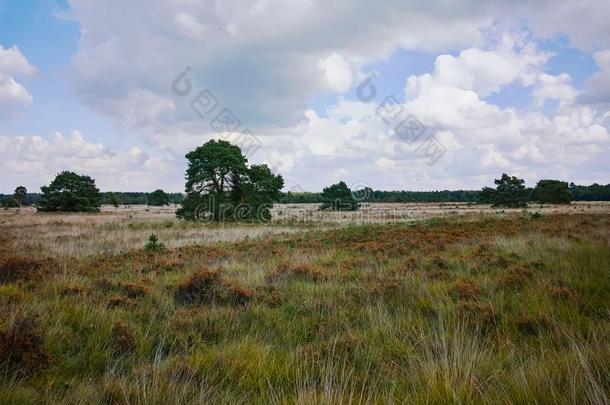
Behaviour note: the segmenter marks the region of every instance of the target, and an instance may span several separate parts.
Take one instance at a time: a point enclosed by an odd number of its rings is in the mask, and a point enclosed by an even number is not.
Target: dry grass
[[[314,229],[321,229],[352,224],[399,223],[419,221],[434,218],[449,218],[462,217],[466,220],[476,219],[483,215],[503,216],[539,211],[546,214],[610,213],[610,203],[600,202],[579,203],[563,206],[546,206],[532,205],[528,210],[508,209],[493,209],[488,206],[473,205],[461,203],[364,204],[359,212],[318,212],[316,204],[294,204],[276,205],[273,209],[274,221],[270,224],[237,225],[233,224],[217,225],[202,223],[189,223],[175,218],[176,206],[160,207],[134,206],[113,207],[104,205],[100,214],[81,214],[37,213],[33,207],[0,210],[0,226],[6,239],[11,242],[11,250],[23,252],[28,257],[81,257],[103,255],[115,255],[141,249],[151,233],[155,233],[167,247],[174,248],[190,245],[210,244],[218,242],[230,242],[298,233]]]
[[[610,215],[602,213],[545,214],[537,219],[528,214],[445,216],[414,222],[353,226],[321,225],[310,227],[286,225],[218,227],[179,223],[168,212],[120,211],[95,215],[26,215],[4,219],[0,248],[5,263],[21,263],[0,286],[0,403],[253,403],[264,404],[297,403],[609,403],[610,392]],[[82,245],[53,243],[53,232],[85,229],[88,218],[96,231],[120,234],[132,244],[112,244],[110,250],[94,248],[105,236],[88,235]],[[262,237],[192,244],[169,239],[188,231],[206,233],[234,229],[256,230]],[[148,234],[153,230],[169,248],[161,253],[143,250]],[[54,271],[44,271],[41,257],[53,255]]]

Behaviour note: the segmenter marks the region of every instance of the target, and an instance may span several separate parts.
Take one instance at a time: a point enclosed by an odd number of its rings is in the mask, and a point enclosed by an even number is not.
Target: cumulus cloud
[[[162,156],[173,165],[171,188],[182,181],[185,151],[218,135],[209,127],[213,116],[201,117],[192,111],[191,102],[200,90],[209,89],[219,103],[218,109],[229,108],[264,144],[253,160],[267,163],[286,176],[288,186],[299,184],[306,189],[318,189],[342,177],[377,187],[402,188],[477,187],[504,170],[523,175],[574,175],[577,167],[586,167],[592,158],[608,150],[608,134],[603,109],[596,105],[607,99],[608,54],[600,51],[594,55],[601,71],[592,77],[581,95],[567,73],[549,74],[546,64],[553,55],[536,47],[539,40],[566,36],[572,45],[591,52],[610,48],[610,35],[602,0],[538,2],[514,1],[410,2],[390,0],[377,4],[362,0],[338,0],[329,5],[321,0],[245,0],[236,2],[151,0],[144,9],[138,0],[109,1],[70,0],[70,14],[81,26],[81,39],[71,65],[71,77],[77,94],[87,105],[143,138],[151,156]],[[421,149],[400,139],[375,112],[376,104],[347,100],[341,97],[361,79],[363,67],[386,61],[399,50],[418,50],[436,55],[433,70],[417,76],[405,71],[405,87],[395,89],[404,109],[425,124],[426,136],[433,135],[447,148],[443,158],[433,166],[426,165]],[[489,101],[511,84],[531,89],[531,111],[502,107]],[[192,91],[184,98],[172,93],[171,82],[186,66]],[[323,113],[312,110],[311,98],[331,92],[340,96],[336,104]],[[108,148],[96,158],[133,172],[124,162],[135,160],[127,151],[108,155]],[[23,70],[5,76],[13,100],[28,98],[9,80],[28,73]],[[0,62],[0,101],[3,69]],[[61,141],[43,141],[51,145]]]
[[[32,101],[32,96],[24,86],[14,78],[31,76],[35,73],[35,69],[28,61],[16,46],[5,48],[0,44],[0,120],[10,117],[17,107],[29,105]]]
[[[99,187],[105,190],[113,189],[128,190],[147,190],[155,187],[168,171],[169,162],[166,157],[152,157],[137,147],[116,151],[102,144],[87,141],[79,131],[74,131],[68,136],[56,132],[49,140],[36,135],[26,136],[14,136],[0,135],[0,153],[3,157],[0,164],[3,175],[0,187],[5,190],[10,190],[17,185],[24,185],[34,192],[44,183],[48,184],[56,174],[64,170],[69,170],[93,176],[96,180]]]
[[[307,121],[290,150],[299,151],[301,158],[296,160],[292,171],[297,177],[308,169],[318,175],[307,177],[310,182],[321,177],[319,188],[329,176],[342,176],[349,181],[378,186],[379,182],[407,188],[432,189],[443,183],[447,187],[476,187],[486,184],[501,172],[512,172],[531,181],[544,177],[559,177],[569,179],[588,175],[581,171],[581,167],[609,149],[610,137],[605,122],[605,112],[575,103],[577,92],[571,85],[568,74],[550,75],[543,71],[549,56],[530,43],[518,43],[506,38],[490,49],[467,48],[456,56],[438,55],[433,72],[409,77],[405,86],[406,101],[394,108],[402,111],[402,116],[413,115],[424,124],[426,131],[422,139],[432,134],[446,148],[446,152],[434,166],[425,165],[426,157],[417,143],[410,144],[393,134],[392,128],[375,113],[377,105],[386,95],[380,94],[374,104],[341,100],[322,117],[311,110],[307,114]],[[513,108],[501,108],[484,99],[492,91],[500,91],[514,81],[531,86],[535,104],[543,104],[545,100],[558,100],[557,106],[549,113],[533,108],[529,112]],[[328,160],[343,171],[326,167]],[[472,55],[485,55],[479,59]]]
[[[594,52],[593,56],[599,69],[600,70],[587,80],[585,87],[585,92],[579,97],[579,101],[586,104],[603,104],[610,105],[610,49]]]

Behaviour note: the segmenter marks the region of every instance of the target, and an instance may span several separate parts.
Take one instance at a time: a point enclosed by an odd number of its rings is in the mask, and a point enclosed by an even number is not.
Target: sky
[[[10,193],[20,184],[35,193],[63,169],[91,175],[102,191],[184,191],[185,154],[211,139],[226,139],[241,146],[250,163],[265,164],[284,177],[287,191],[316,191],[342,180],[354,189],[413,190],[479,189],[505,173],[524,178],[530,187],[539,179],[558,179],[583,184],[610,183],[610,8],[606,0],[465,1],[265,0],[107,0],[0,0],[0,193]]]

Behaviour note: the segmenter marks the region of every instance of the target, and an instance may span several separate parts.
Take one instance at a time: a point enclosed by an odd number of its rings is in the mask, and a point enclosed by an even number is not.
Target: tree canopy
[[[338,183],[330,186],[323,189],[322,196],[323,201],[319,208],[320,210],[343,211],[354,211],[359,209],[360,205],[353,196],[352,192],[346,184],[345,182],[341,181]]]
[[[15,190],[13,196],[18,203],[23,206],[23,205],[27,205],[27,191],[26,187],[22,186],[18,186]]]
[[[169,197],[167,193],[160,189],[158,189],[154,191],[148,196],[148,205],[153,206],[160,206],[169,205]]]
[[[529,199],[529,193],[525,186],[525,181],[514,176],[510,176],[506,174],[502,174],[501,178],[493,181],[496,185],[496,189],[485,187],[481,190],[480,195],[479,202],[492,204],[492,206],[497,207],[517,208],[526,207]]]
[[[41,187],[42,195],[37,205],[37,209],[40,211],[98,212],[100,205],[100,194],[93,179],[89,176],[81,175],[68,171],[64,171],[57,175],[50,185]]]
[[[540,203],[563,204],[569,204],[572,200],[572,195],[570,192],[567,182],[556,180],[550,180],[547,179],[539,181],[533,191],[532,199]]]
[[[282,176],[273,174],[266,165],[255,165],[249,166],[239,147],[223,140],[211,140],[185,155],[188,161],[185,189],[187,195],[176,213],[178,217],[190,220],[194,220],[206,218],[217,221],[234,220],[269,220],[271,215],[269,210],[274,202],[278,201],[284,182]]]

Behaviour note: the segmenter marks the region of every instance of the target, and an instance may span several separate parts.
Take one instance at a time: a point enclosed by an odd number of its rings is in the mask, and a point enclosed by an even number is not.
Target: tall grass
[[[41,268],[41,261],[28,262],[26,250],[11,259],[11,270],[17,262],[29,265],[0,286],[0,353],[24,353],[20,360],[0,358],[0,403],[116,403],[137,404],[226,403],[295,404],[444,403],[608,403],[610,385],[610,215],[544,215],[540,218],[525,216],[461,220],[449,218],[425,223],[353,226],[274,238],[170,248],[162,252],[144,252],[145,236],[139,249],[125,254],[59,257],[50,269]],[[24,369],[26,357],[35,352],[50,362]],[[4,265],[13,245],[0,239]],[[17,327],[21,319],[32,320],[27,334]]]

